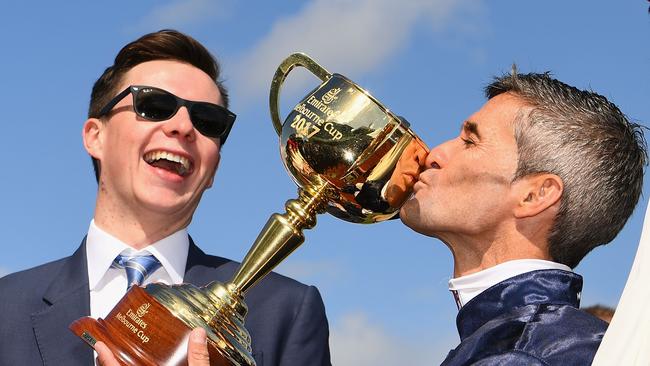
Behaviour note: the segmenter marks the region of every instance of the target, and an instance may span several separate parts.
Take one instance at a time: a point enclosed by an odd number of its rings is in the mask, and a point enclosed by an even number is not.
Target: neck
[[[461,277],[484,270],[505,262],[521,259],[531,259],[552,260],[548,254],[546,243],[535,243],[522,235],[495,235],[489,238],[481,237],[477,238],[469,237],[454,237],[444,241],[452,252],[454,259],[454,278]]]
[[[94,216],[95,224],[102,229],[138,251],[188,226],[193,215],[180,215],[172,213],[168,214],[149,211],[145,210],[134,211],[117,208],[122,206],[117,206],[98,196]],[[185,210],[179,210],[176,212],[182,212]]]

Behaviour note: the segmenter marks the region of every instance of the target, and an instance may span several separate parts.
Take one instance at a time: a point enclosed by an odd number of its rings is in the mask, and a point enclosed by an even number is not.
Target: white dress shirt
[[[533,259],[519,259],[505,262],[481,271],[449,280],[449,288],[454,298],[459,309],[468,302],[483,291],[496,284],[514,276],[535,270],[550,269],[558,269],[572,272],[571,268],[563,264],[545,260]]]
[[[132,248],[98,227],[92,219],[86,240],[86,249],[90,296],[90,313],[93,318],[105,318],[112,309],[127,291],[127,279],[125,270],[111,267],[112,262],[118,254],[129,255],[141,255],[150,254],[156,257],[162,265],[146,278],[143,285],[153,282],[161,282],[167,284],[177,284],[182,283],[185,270],[189,246],[189,238],[186,230],[182,229],[159,241],[154,243],[139,251]]]

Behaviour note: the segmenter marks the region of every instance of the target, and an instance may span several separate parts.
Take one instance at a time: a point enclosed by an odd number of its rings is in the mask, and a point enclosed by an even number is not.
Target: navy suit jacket
[[[442,365],[447,366],[473,365],[477,366],[500,365],[543,366],[556,365],[568,366],[575,365],[590,365],[606,330],[607,323],[578,309],[580,292],[582,288],[582,277],[571,272],[560,270],[537,270],[518,275],[494,285],[478,295],[460,309],[457,319],[457,324],[461,339],[461,344],[449,353]]]
[[[85,245],[85,240],[72,256],[0,278],[0,366],[29,365],[94,365],[92,349],[68,329],[69,324],[79,318],[90,314],[90,304]],[[245,299],[249,309],[245,324],[251,335],[253,354],[258,366],[269,365],[330,365],[328,340],[329,332],[323,302],[317,289],[272,272],[248,292]],[[220,257],[207,255],[190,241],[184,282],[200,286],[216,280],[223,282],[230,280],[239,264]]]

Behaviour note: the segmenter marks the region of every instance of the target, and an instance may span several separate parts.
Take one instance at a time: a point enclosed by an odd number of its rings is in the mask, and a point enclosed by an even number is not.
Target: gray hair
[[[535,173],[550,173],[558,175],[563,181],[564,191],[560,200],[560,208],[548,237],[549,253],[554,261],[575,267],[589,251],[614,239],[632,213],[641,193],[644,170],[647,158],[646,144],[641,126],[628,120],[618,107],[602,96],[591,91],[583,91],[552,78],[549,74],[518,74],[514,64],[512,73],[497,77],[485,90],[486,97],[490,99],[502,93],[509,92],[520,98],[532,108],[529,112],[520,116],[513,127],[518,150],[518,166],[514,180]]]

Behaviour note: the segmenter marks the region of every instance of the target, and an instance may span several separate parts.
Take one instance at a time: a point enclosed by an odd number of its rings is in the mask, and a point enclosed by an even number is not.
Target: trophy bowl
[[[407,122],[395,115],[365,90],[344,76],[329,73],[306,55],[299,53],[290,56],[280,65],[273,81],[270,100],[273,121],[280,138],[280,151],[285,167],[299,188],[329,186],[328,200],[325,211],[346,221],[361,223],[370,223],[382,221],[395,217],[403,203],[410,195],[428,153],[426,145],[410,130]],[[322,79],[323,83],[296,105],[281,125],[278,111],[279,88],[291,69],[296,66],[303,66]]]

